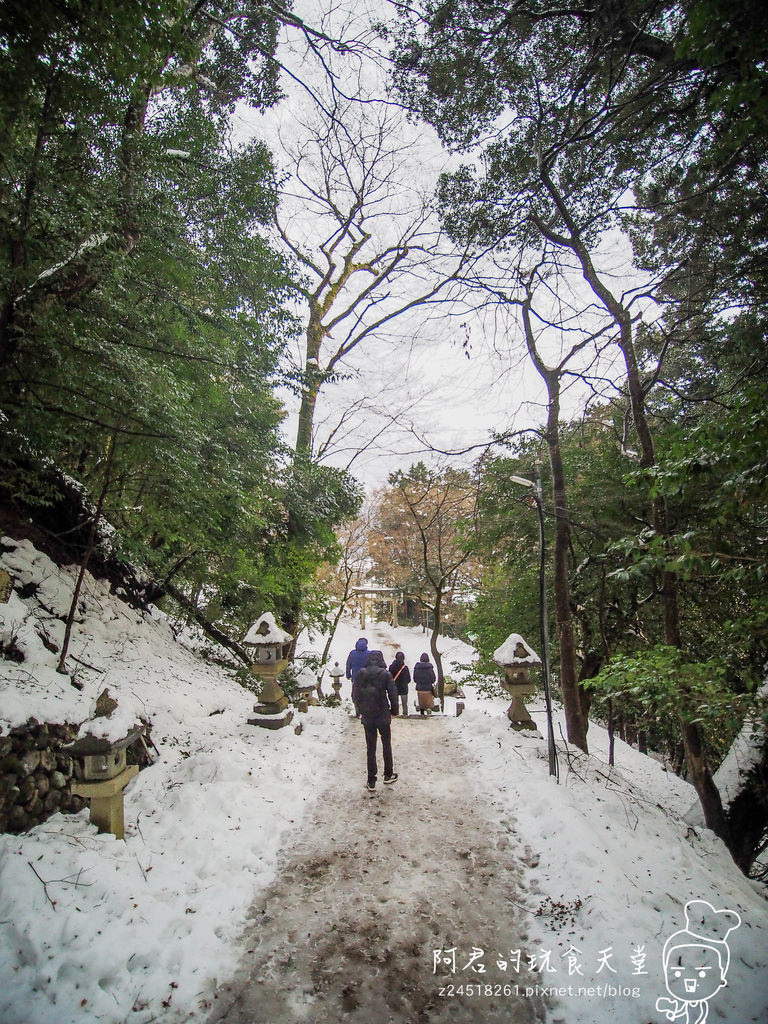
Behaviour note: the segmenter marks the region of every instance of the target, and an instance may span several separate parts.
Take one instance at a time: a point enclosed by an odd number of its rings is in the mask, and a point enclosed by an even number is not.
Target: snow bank
[[[642,1024],[667,1018],[656,1010],[656,999],[668,997],[661,957],[665,939],[685,924],[685,903],[702,898],[717,908],[737,911],[743,924],[728,938],[731,952],[728,986],[711,999],[712,1019],[735,1024],[768,1021],[768,991],[764,983],[768,964],[768,907],[763,889],[744,878],[721,842],[708,829],[693,829],[683,817],[691,802],[692,787],[653,760],[616,739],[616,767],[608,766],[608,733],[593,722],[589,729],[590,757],[564,744],[564,715],[556,714],[555,732],[559,739],[560,783],[549,776],[546,740],[516,732],[507,726],[503,700],[476,702],[467,687],[467,711],[449,724],[457,740],[467,745],[478,766],[475,780],[483,787],[501,825],[513,828],[526,845],[525,859],[531,867],[527,892],[512,897],[529,913],[533,943],[531,950],[543,985],[559,990],[559,1009],[551,1019],[568,1024]],[[545,711],[528,706],[543,735],[546,729]]]
[[[25,652],[25,662],[0,661],[0,727],[3,731],[34,716],[46,721],[80,723],[91,715],[94,699],[107,685],[122,715],[150,718],[161,758],[126,787],[126,841],[97,833],[86,815],[56,815],[24,836],[0,836],[0,1020],[5,1024],[174,1023],[206,1015],[216,985],[234,973],[249,905],[274,878],[279,854],[293,843],[311,802],[321,794],[323,768],[333,761],[345,709],[312,708],[298,737],[290,727],[274,732],[247,726],[255,699],[225,671],[207,666],[175,641],[163,616],[141,616],[110,595],[106,586],[88,577],[71,646],[81,691],[54,670],[58,656],[48,648],[60,642],[74,578],[24,543],[7,542],[0,561],[15,577],[17,591],[0,611],[0,630]],[[589,758],[560,743],[561,782],[549,777],[545,740],[513,732],[504,715],[505,701],[479,699],[458,666],[470,663],[475,653],[466,644],[445,638],[439,641],[447,672],[465,685],[466,712],[441,723],[474,760],[474,783],[527,869],[521,891],[497,893],[499,901],[514,900],[530,920],[528,949],[544,987],[582,986],[589,995],[555,994],[552,1024],[646,1024],[666,1019],[654,1007],[666,993],[660,955],[666,938],[684,925],[686,901],[699,898],[740,914],[742,924],[730,937],[729,985],[712,998],[711,1019],[733,1024],[768,1020],[765,974],[768,963],[768,909],[761,890],[743,878],[716,837],[683,821],[692,789],[656,762],[617,741],[617,768],[607,766],[607,735],[591,725]],[[375,623],[366,631],[345,620],[331,646],[330,661],[342,664],[361,634],[390,661],[400,648],[410,667],[430,645],[423,630]],[[304,636],[299,645],[304,654],[321,651],[324,638]],[[544,713],[531,704],[531,712],[544,732]],[[398,781],[401,799],[407,800],[408,779]],[[472,955],[472,933],[458,954]],[[487,950],[490,959],[512,951]]]
[[[107,734],[142,716],[150,719],[161,757],[125,789],[126,841],[96,833],[85,811],[76,816],[56,815],[24,836],[0,835],[0,1020],[5,1024],[66,1024],[70,1022],[176,1022],[205,1007],[218,983],[235,969],[238,941],[253,895],[273,879],[278,855],[300,824],[323,769],[338,741],[332,712],[316,707],[298,737],[290,727],[274,733],[247,725],[255,699],[226,672],[204,664],[177,643],[162,616],[142,617],[109,593],[107,586],[88,576],[70,652],[82,691],[54,670],[58,657],[42,641],[60,643],[74,579],[27,543],[6,540],[2,563],[29,596],[23,601],[16,592],[0,610],[0,631],[17,636],[25,662],[0,661],[0,726],[3,732],[33,716],[52,722],[80,722],[90,717],[96,697],[107,686],[120,707]]]

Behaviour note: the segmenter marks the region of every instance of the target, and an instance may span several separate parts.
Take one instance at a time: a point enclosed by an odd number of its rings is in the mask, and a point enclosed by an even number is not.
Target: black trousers
[[[391,738],[391,726],[389,722],[385,724],[373,724],[362,722],[365,733],[367,753],[367,781],[374,784],[377,779],[377,739],[379,734],[381,735],[385,778],[390,777],[393,773],[393,760]]]

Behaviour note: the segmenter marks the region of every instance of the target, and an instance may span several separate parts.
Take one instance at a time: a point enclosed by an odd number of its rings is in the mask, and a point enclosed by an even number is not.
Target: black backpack
[[[373,669],[369,667],[361,672],[357,680],[357,708],[363,719],[372,719],[377,717],[385,710],[382,695],[383,690],[382,681],[383,670],[379,668]]]

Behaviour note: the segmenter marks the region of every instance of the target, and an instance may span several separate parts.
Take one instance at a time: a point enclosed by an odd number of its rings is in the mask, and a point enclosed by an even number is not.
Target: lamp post
[[[547,723],[549,774],[559,779],[559,769],[554,737],[551,701],[550,678],[550,660],[548,626],[548,613],[546,589],[546,559],[541,474],[538,465],[536,482],[517,476],[511,476],[510,481],[532,489],[532,499],[536,505],[539,522],[539,543],[540,555],[539,578],[539,606],[541,643],[543,663],[543,678]]]

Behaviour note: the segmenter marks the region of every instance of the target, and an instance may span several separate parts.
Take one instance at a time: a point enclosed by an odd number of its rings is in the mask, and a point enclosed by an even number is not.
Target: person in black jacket
[[[430,713],[434,706],[434,688],[436,681],[435,670],[429,660],[428,653],[423,653],[414,668],[413,677],[418,700],[418,707],[422,717],[426,711]]]
[[[402,716],[408,717],[408,707],[407,703],[408,695],[408,687],[411,680],[410,670],[405,663],[405,654],[401,651],[396,654],[395,659],[389,667],[389,673],[393,677],[402,706]]]
[[[381,735],[384,766],[384,784],[394,783],[399,776],[393,771],[393,757],[391,741],[391,717],[398,715],[398,694],[392,677],[386,668],[382,653],[378,651],[371,651],[365,666],[354,679],[352,689],[352,698],[357,714],[361,717],[366,737],[367,765],[367,790],[374,791],[377,779],[377,737]]]

